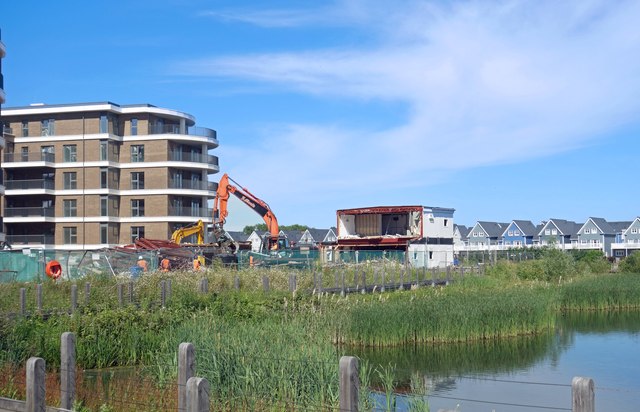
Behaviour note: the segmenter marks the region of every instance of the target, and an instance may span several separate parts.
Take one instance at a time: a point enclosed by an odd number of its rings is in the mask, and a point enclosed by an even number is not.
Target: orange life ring
[[[59,262],[55,260],[51,260],[46,264],[45,268],[45,272],[47,276],[55,280],[56,280],[61,277],[62,273],[62,270],[61,265]]]

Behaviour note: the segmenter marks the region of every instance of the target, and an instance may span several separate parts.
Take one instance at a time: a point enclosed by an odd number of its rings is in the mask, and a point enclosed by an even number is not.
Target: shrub
[[[622,260],[619,266],[619,269],[621,272],[640,273],[640,252],[635,252],[637,253],[633,253]]]

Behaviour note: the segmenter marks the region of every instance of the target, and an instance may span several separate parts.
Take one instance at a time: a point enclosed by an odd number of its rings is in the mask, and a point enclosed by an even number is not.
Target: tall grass
[[[606,310],[635,309],[640,308],[640,275],[636,274],[619,274],[615,275],[606,275],[585,277],[565,284],[560,288],[560,293],[559,304],[561,309],[566,310]]]

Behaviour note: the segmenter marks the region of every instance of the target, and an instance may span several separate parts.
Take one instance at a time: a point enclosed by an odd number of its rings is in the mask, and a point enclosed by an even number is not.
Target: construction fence
[[[0,251],[0,283],[13,281],[24,282],[33,282],[42,281],[45,277],[45,265],[52,260],[58,261],[62,265],[62,279],[73,280],[78,279],[90,274],[130,275],[133,271],[140,256],[147,261],[149,270],[155,270],[158,266],[158,253],[154,251],[132,251],[116,249],[107,249],[95,251],[68,251],[37,249]]]

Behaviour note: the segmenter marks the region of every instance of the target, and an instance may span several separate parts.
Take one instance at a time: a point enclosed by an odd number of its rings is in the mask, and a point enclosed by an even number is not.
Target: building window
[[[26,162],[27,161],[29,160],[29,148],[25,146],[21,147],[21,160]]]
[[[108,224],[104,223],[102,224],[100,224],[100,242],[101,244],[105,244],[109,243],[108,240]]]
[[[64,239],[64,243],[67,244],[77,244],[77,227],[63,227]]]
[[[64,189],[77,189],[77,172],[64,172],[63,175],[64,185]]]
[[[108,216],[108,196],[100,196],[100,216]]]
[[[550,229],[545,229],[545,235],[550,235],[551,233]]]
[[[638,229],[636,228],[632,228],[631,231],[632,234],[636,234],[638,233]]]
[[[132,226],[131,229],[131,240],[132,244],[136,240],[145,237],[145,233],[144,226]]]
[[[108,119],[106,115],[102,115],[100,116],[99,129],[99,133],[108,133]]]
[[[513,233],[514,236],[520,236],[520,232],[518,230],[514,230]]]
[[[53,136],[55,133],[55,120],[53,119],[46,119],[41,121],[41,136]]]
[[[54,146],[41,146],[41,160],[45,161],[54,162],[55,160],[55,150]]]
[[[63,201],[64,217],[73,217],[77,216],[77,200],[75,199],[66,199]]]
[[[444,219],[444,226],[446,227],[448,224],[448,219]]]
[[[144,172],[131,172],[131,189],[135,190],[144,189]]]
[[[108,160],[108,142],[105,140],[101,140],[100,143],[100,159],[101,161],[105,161]]]
[[[143,217],[144,215],[144,200],[142,199],[132,199],[131,202],[131,216],[134,217]]]
[[[143,162],[144,160],[144,145],[132,145],[131,148],[131,162]]]
[[[29,135],[29,125],[28,121],[22,121],[22,137],[28,137]]]
[[[557,233],[557,229],[552,229],[551,232],[552,235],[557,235],[558,231]]]
[[[108,169],[106,168],[101,168],[100,171],[100,188],[104,189],[107,188],[108,188]]]
[[[514,232],[512,231],[508,231],[508,236],[513,236],[514,234]]]
[[[64,159],[65,162],[77,162],[77,145],[73,144],[75,145],[63,145],[63,149]]]
[[[138,119],[136,118],[132,118],[131,121],[131,128],[130,133],[133,137],[134,136],[138,134]]]
[[[587,228],[584,230],[584,234],[590,234],[590,230],[591,229]]]

